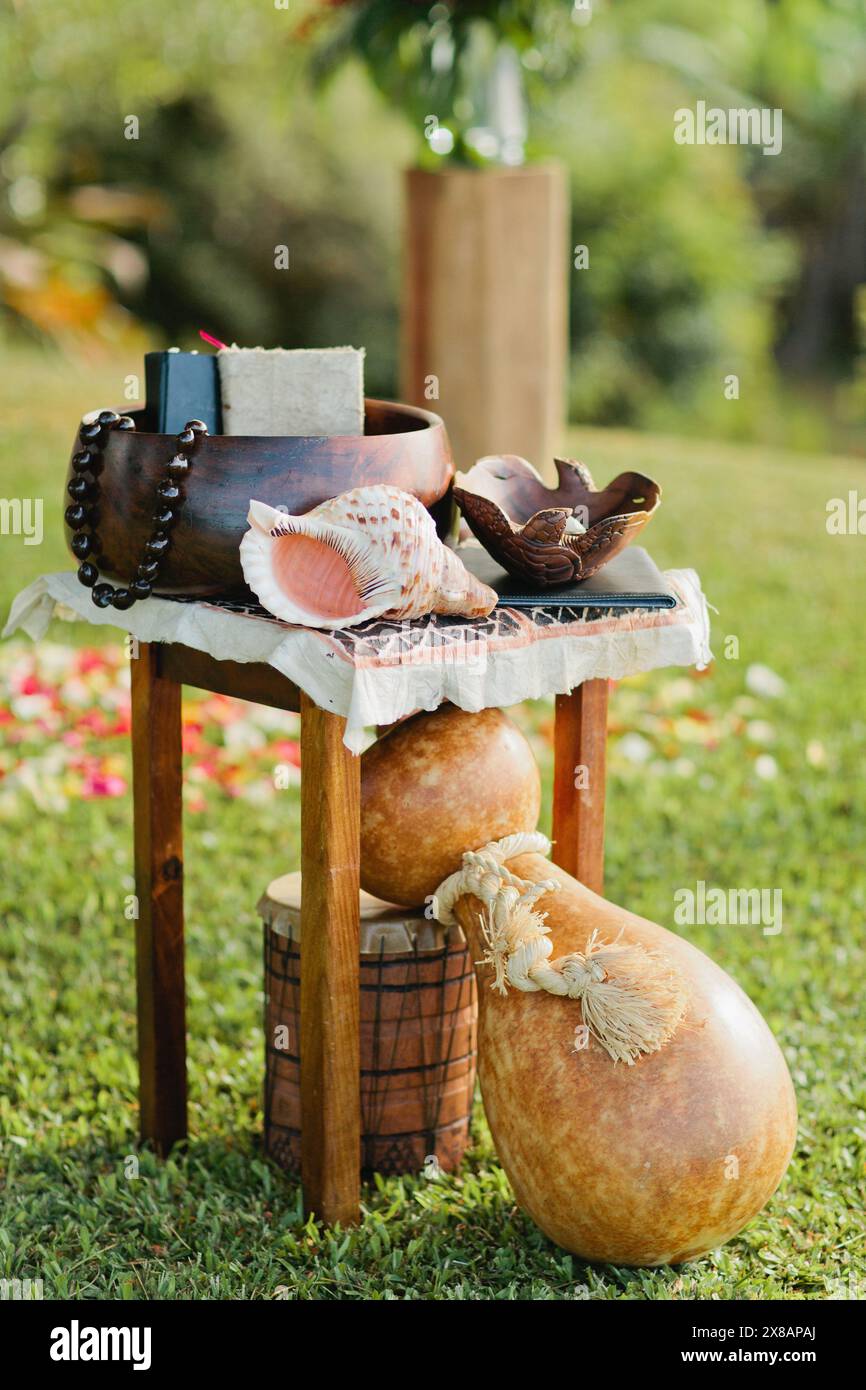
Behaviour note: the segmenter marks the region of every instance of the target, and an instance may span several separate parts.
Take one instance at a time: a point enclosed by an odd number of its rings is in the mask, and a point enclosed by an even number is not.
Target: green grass
[[[742,983],[774,1029],[788,1057],[802,1118],[797,1153],[781,1189],[750,1227],[723,1248],[683,1268],[651,1271],[587,1267],[549,1244],[515,1206],[479,1110],[473,1151],[458,1176],[434,1183],[420,1178],[382,1181],[364,1190],[364,1221],[356,1232],[329,1232],[302,1220],[298,1190],[261,1155],[261,940],[253,905],[268,879],[298,863],[297,801],[292,791],[263,806],[220,799],[187,822],[191,1141],[167,1164],[136,1149],[132,939],[122,908],[131,872],[129,801],[82,802],[57,818],[26,805],[0,825],[2,938],[0,1092],[3,1169],[0,1277],[43,1277],[47,1295],[117,1298],[814,1298],[864,1296],[864,1110],[863,971],[866,659],[862,628],[866,538],[826,536],[826,499],[866,485],[862,463],[581,429],[570,442],[602,480],[628,465],[661,479],[666,500],[646,539],[662,565],[697,567],[712,604],[715,665],[702,679],[664,671],[622,685],[613,696],[608,808],[608,897],[672,926],[673,892],[700,879],[724,886],[780,887],[784,896],[784,929],[772,938],[753,927],[695,927],[687,934]],[[0,537],[0,610],[35,573],[67,565],[58,528],[66,452],[80,410],[117,399],[123,370],[71,369],[21,357],[5,373],[0,496],[46,496],[45,543],[38,548]],[[745,673],[753,662],[771,667],[788,685],[776,700],[748,694]],[[522,711],[549,777],[549,704]],[[641,733],[652,751],[642,767],[623,756],[622,732]],[[758,754],[775,758],[776,777],[758,776]],[[82,640],[82,630],[55,625],[53,640]],[[723,658],[727,635],[738,638],[738,659]]]

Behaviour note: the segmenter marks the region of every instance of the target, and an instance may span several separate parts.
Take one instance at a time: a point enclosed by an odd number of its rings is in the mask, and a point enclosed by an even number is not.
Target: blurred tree
[[[477,114],[472,93],[416,86],[419,57],[433,80],[456,83],[460,45],[483,26],[519,53],[531,105],[528,152],[558,151],[572,168],[575,244],[587,244],[590,265],[573,276],[573,406],[580,419],[767,435],[797,427],[810,393],[786,396],[776,370],[844,381],[860,351],[854,304],[865,274],[866,0],[602,0],[575,25],[569,2],[366,0],[339,7],[294,0],[287,9],[241,0],[127,0],[121,7],[104,0],[6,0],[0,7],[0,276],[7,323],[77,349],[93,341],[114,344],[139,318],[170,339],[189,342],[200,325],[224,339],[293,345],[347,341],[366,343],[371,389],[394,390],[400,169],[414,154],[426,115],[456,106],[454,156],[478,158],[464,138]],[[783,153],[771,159],[755,148],[678,146],[673,140],[673,112],[700,99],[719,106],[780,106],[784,117]],[[315,94],[304,80],[313,54],[328,70],[341,54],[319,45],[339,34],[346,60],[338,77]],[[740,374],[743,388],[735,410],[720,386],[728,373]],[[304,41],[304,16],[323,11],[327,25]],[[279,245],[289,247],[290,270],[273,265]],[[440,50],[435,73],[429,31],[437,25]],[[129,117],[137,118],[138,138],[127,138]]]
[[[324,0],[305,21],[301,33],[313,41],[311,68],[317,81],[329,78],[350,58],[360,59],[377,88],[409,121],[417,135],[419,159],[428,154],[456,163],[479,165],[490,159],[511,165],[522,162],[526,137],[524,103],[549,101],[554,87],[575,71],[578,58],[578,31],[592,11],[588,0],[462,0]]]
[[[767,11],[766,40],[752,58],[748,79],[760,102],[784,111],[786,143],[784,160],[754,160],[750,178],[767,225],[789,229],[798,246],[799,269],[791,292],[780,302],[778,356],[785,370],[803,378],[849,376],[860,346],[857,307],[859,289],[866,281],[866,5],[858,0],[780,0]]]
[[[399,192],[397,170],[410,143],[356,73],[347,75],[323,103],[301,77],[305,56],[292,39],[298,15],[224,0],[177,9],[166,0],[125,5],[115,13],[103,0],[80,0],[74,10],[53,0],[38,8],[19,0],[17,16],[0,10],[0,172],[4,195],[0,209],[0,264],[6,308],[25,329],[77,346],[81,337],[45,315],[44,302],[80,299],[80,331],[114,343],[121,325],[114,302],[157,328],[166,340],[196,342],[199,325],[227,340],[293,346],[351,341],[368,345],[368,387],[384,394],[396,378],[396,254]],[[288,247],[289,270],[277,269],[277,247]],[[388,158],[369,160],[368,141],[391,153]],[[98,323],[93,297],[110,317]]]

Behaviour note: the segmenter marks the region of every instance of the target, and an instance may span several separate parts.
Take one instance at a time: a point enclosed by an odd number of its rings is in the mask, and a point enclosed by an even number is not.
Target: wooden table
[[[135,870],[139,912],[136,930],[137,993],[141,1136],[164,1155],[187,1134],[183,884],[181,690],[183,684],[301,714],[301,820],[303,889],[301,919],[302,1182],[305,1208],[327,1223],[357,1221],[360,1202],[359,921],[360,760],[343,746],[344,719],[316,706],[297,686],[268,665],[218,660],[181,644],[140,644],[131,664]],[[553,833],[555,861],[595,891],[602,891],[607,703],[608,681],[593,680],[556,699]]]

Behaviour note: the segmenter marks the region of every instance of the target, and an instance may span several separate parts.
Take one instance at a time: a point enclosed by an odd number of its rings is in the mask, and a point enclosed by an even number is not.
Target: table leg
[[[159,676],[159,645],[141,643],[131,662],[134,826],[136,893],[137,897],[136,954],[141,1136],[163,1154],[187,1134],[186,1049],[183,898],[181,685]]]
[[[359,1005],[359,959],[360,759],[349,753],[342,741],[346,721],[321,709],[301,693],[301,815],[302,851],[301,960],[301,1167],[305,1209],[328,1224],[357,1222],[360,1215],[360,1149],[361,1143]]]
[[[553,861],[596,893],[603,892],[608,681],[595,679],[584,683],[569,694],[556,696],[553,819]]]

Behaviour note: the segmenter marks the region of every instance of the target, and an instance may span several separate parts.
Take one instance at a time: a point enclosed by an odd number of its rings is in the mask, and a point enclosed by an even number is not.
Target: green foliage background
[[[165,0],[78,0],[5,0],[0,12],[0,266],[5,282],[7,336],[25,334],[78,352],[120,341],[136,321],[152,340],[192,342],[199,326],[237,342],[294,345],[353,341],[367,345],[370,390],[391,394],[396,386],[401,170],[423,153],[422,122],[436,91],[424,80],[426,5],[368,0],[337,6],[216,0],[174,7]],[[831,443],[856,447],[864,412],[864,338],[857,310],[859,287],[866,278],[864,148],[866,133],[866,11],[863,0],[622,0],[598,0],[588,24],[571,24],[568,3],[479,3],[431,7],[454,16],[458,34],[478,12],[515,41],[528,67],[532,156],[556,155],[572,173],[574,243],[590,246],[590,269],[572,272],[572,414],[581,420],[767,439],[808,447]],[[711,105],[780,107],[784,114],[783,153],[770,159],[754,148],[678,146],[673,141],[673,112],[700,99]],[[720,385],[730,372],[741,377],[740,401],[731,410]],[[291,271],[274,271],[274,246],[290,247]],[[139,139],[124,139],[124,119],[139,120]]]

